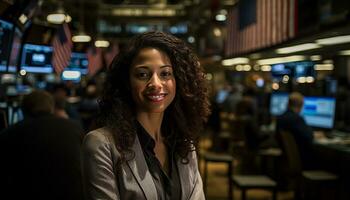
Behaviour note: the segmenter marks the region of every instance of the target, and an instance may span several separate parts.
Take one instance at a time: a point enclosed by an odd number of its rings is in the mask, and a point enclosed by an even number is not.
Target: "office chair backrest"
[[[8,127],[7,116],[5,111],[1,110],[0,111],[0,131]]]
[[[289,132],[284,130],[280,130],[277,134],[278,139],[280,144],[283,151],[283,155],[285,158],[287,162],[287,170],[288,174],[292,176],[296,176],[300,175],[302,170],[302,166],[298,148],[294,138],[292,134]]]

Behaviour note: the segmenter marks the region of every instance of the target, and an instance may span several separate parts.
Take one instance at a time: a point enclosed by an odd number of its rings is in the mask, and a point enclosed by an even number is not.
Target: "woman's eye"
[[[172,72],[169,71],[165,71],[161,73],[161,76],[164,77],[168,77],[172,76]]]
[[[148,78],[149,77],[148,73],[144,72],[139,72],[138,74],[137,72],[137,77],[143,79]]]

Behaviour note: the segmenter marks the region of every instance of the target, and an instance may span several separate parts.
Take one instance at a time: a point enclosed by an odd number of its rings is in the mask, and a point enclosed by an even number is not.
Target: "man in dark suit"
[[[24,97],[22,105],[25,119],[0,133],[0,192],[0,199],[35,199],[40,200],[45,199],[56,200],[79,200],[83,199],[80,164],[80,146],[82,141],[83,131],[80,126],[69,120],[57,117],[52,114],[54,110],[54,102],[53,98],[49,93],[42,91],[35,91]]]
[[[303,108],[304,98],[299,92],[294,92],[289,95],[288,110],[277,119],[277,131],[283,130],[288,131],[292,134],[298,147],[299,152],[303,167],[304,168],[311,168],[313,164],[312,148],[313,138],[313,130],[308,126],[303,118],[299,114]]]

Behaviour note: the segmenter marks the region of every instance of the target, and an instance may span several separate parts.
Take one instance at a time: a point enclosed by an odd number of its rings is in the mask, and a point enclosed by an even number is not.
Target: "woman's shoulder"
[[[104,127],[91,131],[85,135],[83,142],[83,148],[86,149],[94,150],[97,149],[101,149],[101,147],[107,147],[109,148],[114,145],[114,142],[112,133],[108,128]]]

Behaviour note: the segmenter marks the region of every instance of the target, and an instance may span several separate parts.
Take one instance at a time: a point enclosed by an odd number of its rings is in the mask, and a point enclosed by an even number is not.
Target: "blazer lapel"
[[[140,187],[141,187],[146,198],[146,199],[150,200],[154,200],[158,198],[156,188],[153,181],[152,176],[149,171],[142,149],[137,136],[136,136],[134,144],[132,148],[135,153],[135,158],[129,161],[127,161],[127,163],[138,183]]]
[[[182,195],[181,194],[181,199],[184,200],[188,199],[189,196],[193,187],[193,182],[192,184],[193,177],[192,179],[193,174],[191,172],[193,171],[189,169],[189,164],[183,164],[180,157],[177,157],[177,165],[180,179]]]

